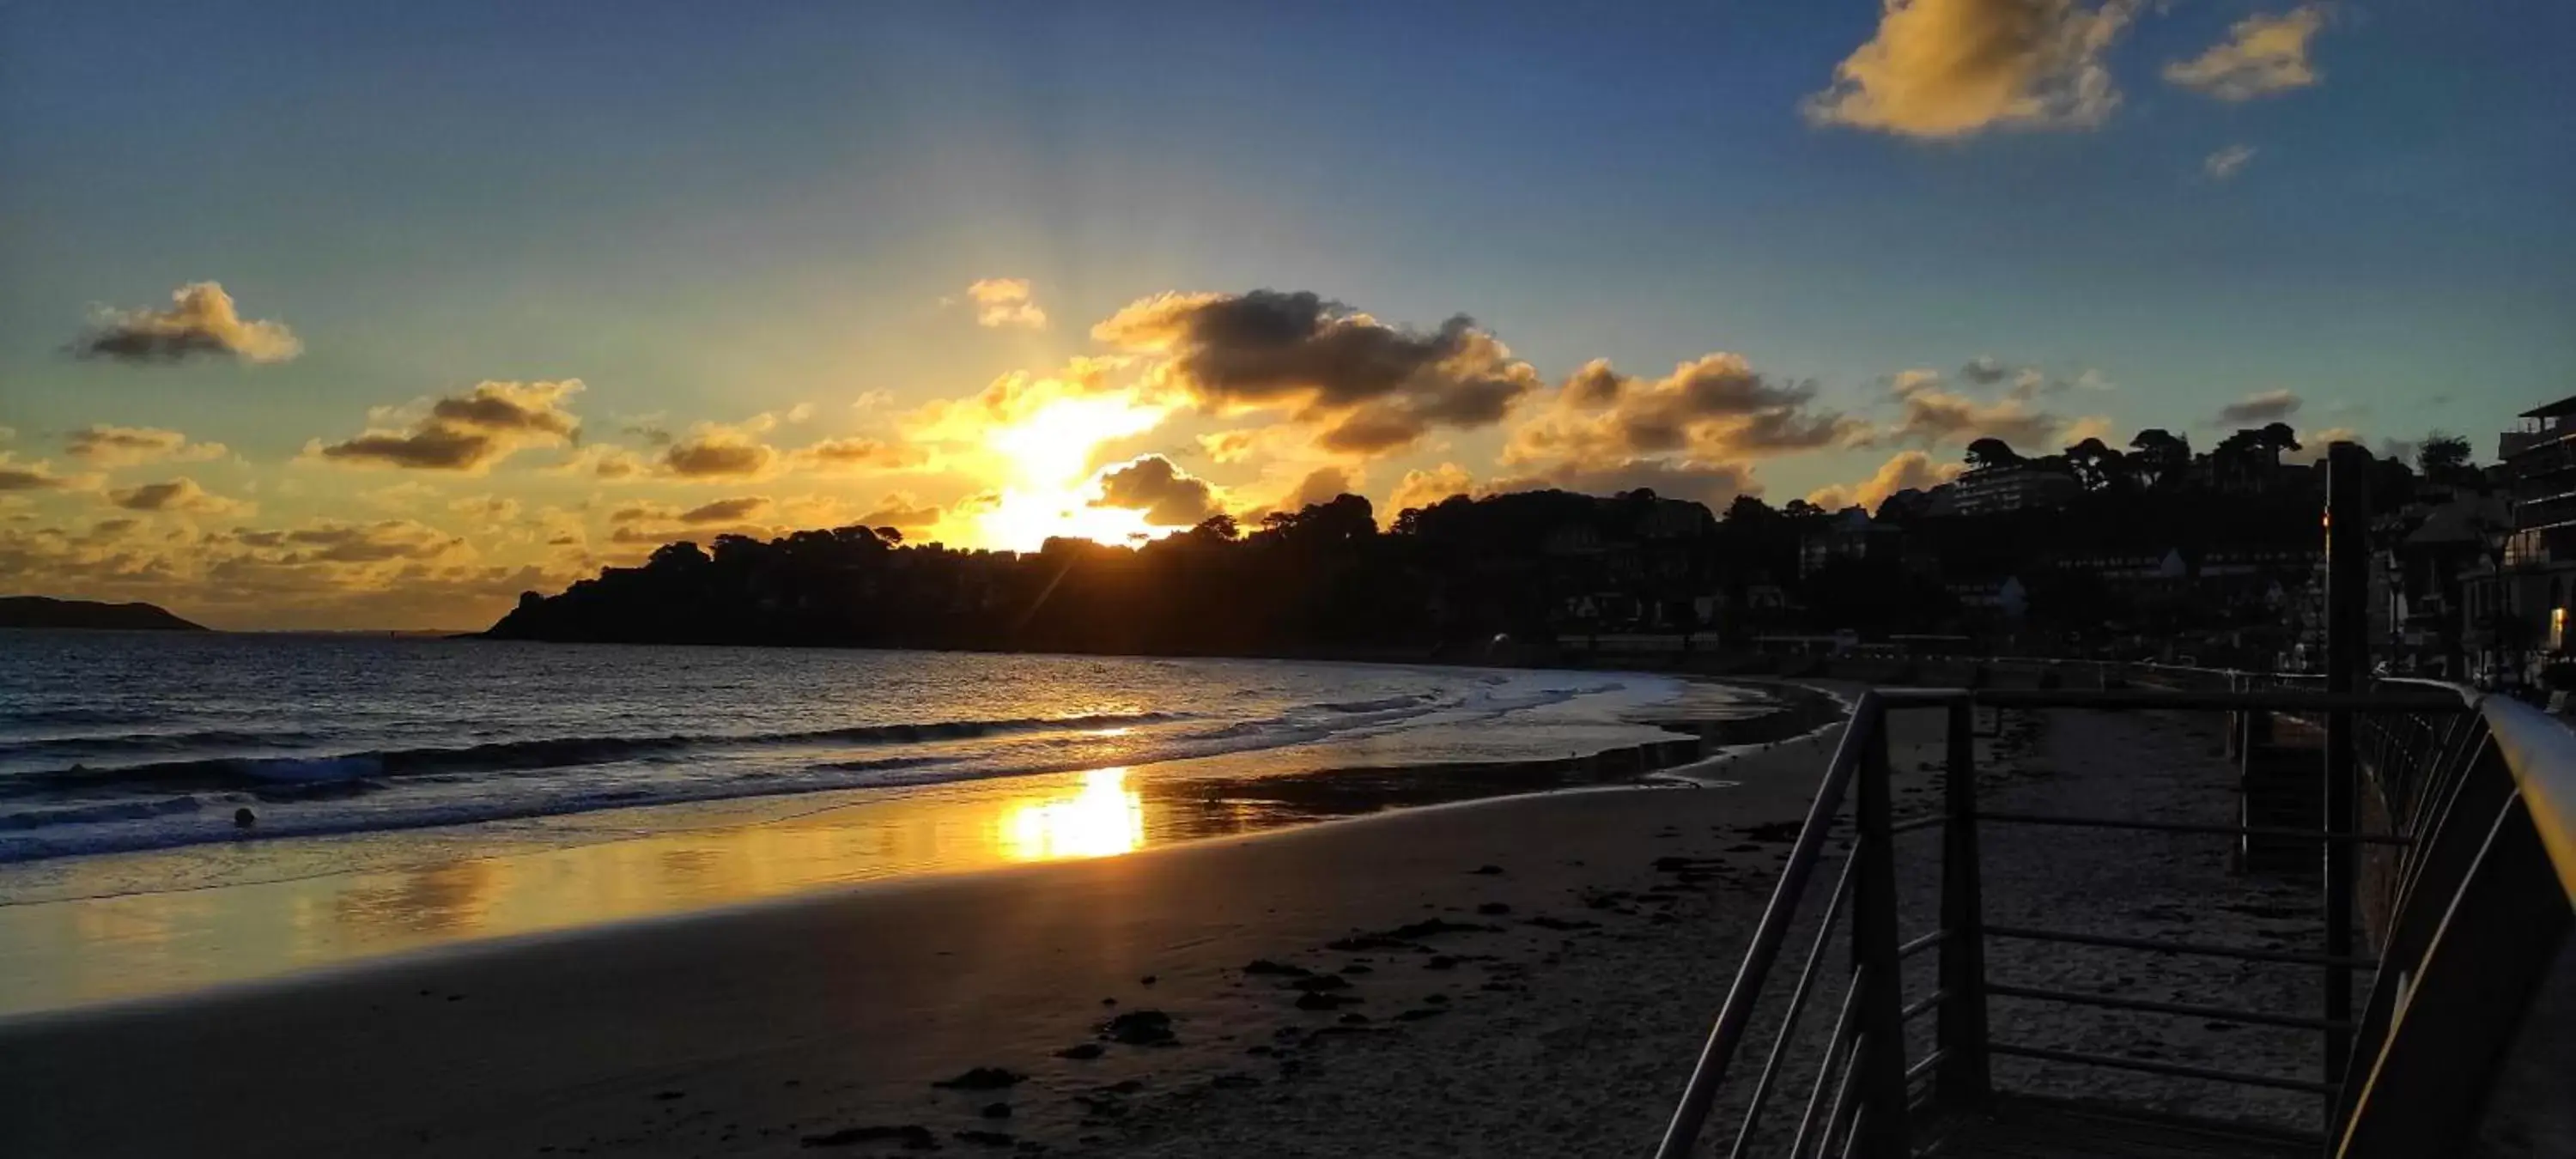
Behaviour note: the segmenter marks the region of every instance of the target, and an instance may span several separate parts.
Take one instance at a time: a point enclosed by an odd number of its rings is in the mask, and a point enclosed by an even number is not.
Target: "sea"
[[[1787,693],[1634,673],[1267,660],[600,645],[329,635],[0,630],[0,1013],[182,989],[442,943],[663,914],[893,876],[1128,852],[1146,846],[1479,797],[1699,776],[1713,756],[1815,729],[1832,711]]]

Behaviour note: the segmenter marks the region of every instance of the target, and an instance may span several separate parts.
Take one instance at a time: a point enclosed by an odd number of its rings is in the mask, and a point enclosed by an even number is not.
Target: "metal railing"
[[[1823,981],[1829,946],[1847,914],[1851,961],[1836,1019],[1823,1045],[1788,1155],[1898,1156],[1996,1100],[1990,1059],[2012,1057],[2308,1093],[2324,1100],[2324,1133],[2302,1137],[2323,1155],[2370,1157],[2445,1153],[2470,1128],[2479,1095],[2576,912],[2576,735],[2525,704],[2424,681],[2377,681],[2366,691],[2328,691],[2211,673],[2215,687],[2065,689],[1877,690],[1861,694],[1657,1152],[1664,1159],[1693,1154],[1848,798],[1854,839],[1735,1129],[1730,1157],[1756,1153],[1763,1113],[1782,1084],[1801,1016]],[[2324,725],[2327,805],[2316,829],[1987,811],[1979,803],[1973,739],[1977,709],[2189,710],[2300,715]],[[2074,826],[2314,841],[2322,849],[2324,944],[2313,951],[2133,938],[1986,923],[1979,875],[1981,826]],[[2327,980],[2316,1014],[2250,1010],[1998,983],[1986,977],[1984,946],[1999,939],[2309,966]],[[1989,996],[2310,1030],[2323,1036],[2322,1073],[2314,1077],[2258,1074],[1992,1040],[1985,1015]],[[1947,715],[1946,782],[1940,811],[1898,823],[1890,814],[1888,714],[1898,711],[1939,711]],[[1939,928],[1900,942],[1894,881],[1898,837],[1931,827],[1943,830]],[[2397,900],[2376,956],[2351,946],[2355,849],[2393,851]],[[1939,978],[1929,995],[1904,1001],[1903,960],[1937,949]],[[2366,778],[2387,831],[2361,832],[2354,822],[2353,797]],[[1928,1013],[1939,1018],[1930,1052],[1908,1059],[1906,1025]],[[2352,1010],[2353,977],[2367,981],[2367,1002]]]

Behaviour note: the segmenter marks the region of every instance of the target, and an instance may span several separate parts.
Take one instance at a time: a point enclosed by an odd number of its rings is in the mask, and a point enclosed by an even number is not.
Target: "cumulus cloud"
[[[822,440],[795,452],[794,459],[800,467],[821,472],[856,472],[898,470],[922,465],[927,458],[920,450],[907,444],[887,442],[871,438],[852,436]]]
[[[1466,469],[1453,462],[1443,462],[1431,470],[1409,470],[1398,483],[1389,498],[1388,509],[1397,512],[1413,508],[1427,507],[1453,496],[1472,494],[1474,490],[1474,480]]]
[[[387,520],[370,523],[350,523],[326,519],[303,527],[280,531],[236,530],[233,538],[247,546],[284,549],[288,553],[283,562],[316,561],[339,563],[376,563],[399,560],[433,560],[472,552],[464,539],[411,520]]]
[[[482,382],[466,394],[440,398],[407,430],[372,428],[356,437],[336,444],[307,446],[307,456],[360,465],[479,473],[518,450],[529,447],[564,445],[578,436],[578,421],[564,403],[584,386],[578,378],[552,382]]]
[[[0,451],[0,492],[60,489],[71,485],[72,481],[52,471],[48,461],[21,462],[10,452]]]
[[[1228,430],[1198,436],[1197,441],[1202,451],[1216,463],[1225,464],[1239,462],[1249,457],[1258,446],[1263,432],[1258,430]]]
[[[2213,152],[2204,159],[2202,169],[2205,176],[2213,181],[2224,182],[2236,175],[2259,151],[2253,146],[2241,144],[2233,144]]]
[[[1809,502],[1830,511],[1856,505],[1873,510],[1890,495],[1909,489],[1927,489],[1955,478],[1965,470],[1964,464],[1957,462],[1936,462],[1922,450],[1907,450],[1886,460],[1868,479],[1850,484],[1835,484],[1817,489],[1806,497]]]
[[[192,478],[182,476],[168,481],[149,483],[108,492],[108,500],[116,506],[128,510],[150,512],[183,512],[215,515],[236,513],[248,510],[248,505],[208,492]]]
[[[128,466],[160,461],[200,461],[221,458],[229,451],[220,443],[191,443],[182,432],[162,428],[128,427],[95,424],[72,433],[66,440],[66,453],[101,467]]]
[[[2256,14],[2232,24],[2228,37],[2190,60],[2169,62],[2162,71],[2166,81],[2224,101],[2237,102],[2314,85],[2320,76],[2308,59],[2309,42],[2324,25],[2323,6],[2310,3],[2278,15]]]
[[[768,507],[772,501],[767,496],[747,496],[709,502],[679,513],[678,521],[692,525],[739,522]]]
[[[173,306],[167,310],[98,308],[90,327],[73,348],[78,355],[141,363],[178,361],[197,355],[227,355],[253,363],[285,362],[301,353],[302,344],[282,322],[241,319],[232,297],[215,281],[189,283],[172,292]]]
[[[1947,389],[1939,373],[1920,369],[1901,372],[1893,379],[1892,391],[1900,410],[1899,418],[1879,435],[1886,442],[1924,446],[1957,446],[1986,436],[2025,446],[2053,446],[2066,424],[2060,416],[2032,406],[2032,397],[2039,391],[2023,392],[2016,377],[2016,389],[2003,399],[1988,401]]]
[[[1740,494],[1760,495],[1763,489],[1749,464],[1676,461],[1648,458],[1594,466],[1555,465],[1533,474],[1495,480],[1486,490],[1497,494],[1555,487],[1591,495],[1608,495],[1644,488],[1661,497],[1694,500],[1720,510]]]
[[[2134,0],[2087,4],[2072,0],[1885,0],[1876,34],[1837,66],[1833,85],[1807,99],[1802,109],[1811,122],[1849,126],[1923,138],[1957,138],[1995,127],[2038,128],[2095,126],[2103,121],[2121,100],[2102,57],[2130,22]]]
[[[1182,471],[1164,456],[1149,454],[1100,473],[1101,496],[1092,505],[1142,511],[1148,524],[1160,526],[1192,526],[1222,511],[1208,482]]]
[[[768,474],[781,462],[781,453],[757,438],[758,425],[699,424],[688,437],[666,447],[657,464],[663,473],[687,479],[751,478]]]
[[[1295,488],[1282,499],[1277,508],[1286,511],[1301,511],[1307,506],[1327,504],[1343,494],[1356,492],[1355,483],[1348,471],[1338,466],[1329,465],[1313,469],[1303,477]]]
[[[2224,424],[2242,424],[2265,423],[2287,419],[2301,408],[2303,400],[2294,392],[2284,388],[2250,394],[2224,406],[2218,411],[2217,422]]]
[[[907,532],[931,527],[939,523],[943,511],[937,504],[925,504],[907,492],[893,492],[884,496],[877,505],[859,518],[858,523],[870,527],[893,527]]]
[[[975,308],[978,325],[990,328],[1017,327],[1039,329],[1046,325],[1047,315],[1033,300],[1031,283],[1025,278],[989,278],[976,281],[968,286],[966,293]]]
[[[1429,333],[1393,326],[1312,293],[1257,290],[1242,294],[1165,294],[1132,303],[1094,328],[1094,336],[1128,352],[1157,358],[1148,382],[1217,414],[1280,409],[1295,423],[1317,431],[1317,445],[1337,454],[1388,454],[1408,447],[1435,428],[1472,429],[1497,424],[1515,401],[1539,386],[1538,373],[1465,315],[1454,316]]]
[[[1513,430],[1502,455],[1507,467],[1551,461],[1571,470],[1594,470],[1641,458],[1676,455],[1711,463],[1841,445],[1865,435],[1866,425],[1840,412],[1816,407],[1814,383],[1777,381],[1760,375],[1738,354],[1712,353],[1679,365],[1664,378],[1651,380],[1620,374],[1605,360],[1596,360],[1575,371],[1558,390],[1547,410]]]

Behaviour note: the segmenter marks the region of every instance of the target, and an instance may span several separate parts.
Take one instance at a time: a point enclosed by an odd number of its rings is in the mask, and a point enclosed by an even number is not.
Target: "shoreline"
[[[1403,1035],[1554,993],[1548,974],[1577,960],[1609,964],[1651,929],[1691,962],[1693,997],[1665,1015],[1695,1037],[1726,978],[1706,957],[1743,932],[1812,787],[1832,727],[1737,756],[1738,788],[1570,791],[1415,808],[1090,859],[883,883],[680,917],[491,942],[215,992],[0,1021],[0,1132],[23,1154],[236,1154],[318,1150],[433,1155],[529,1153],[804,1154],[809,1140],[877,1127],[923,1126],[954,1148],[968,1131],[998,1132],[1063,1150],[1152,1119],[1152,1098],[1290,1080],[1303,1042]],[[1105,1018],[1144,1009],[1169,1013],[1179,1046],[1101,1043],[1101,1057],[1073,1057]],[[1263,960],[1352,968],[1327,1010],[1244,966]],[[932,1086],[981,1066],[1030,1076],[995,1092],[959,1093]],[[1384,949],[1329,950],[1358,931],[1380,931]],[[277,1114],[275,1090],[296,1091],[292,1110]]]
[[[1656,708],[1639,713],[1636,734],[1662,736],[1563,759],[1258,774],[1270,761],[1258,752],[1232,762],[1254,773],[1209,777],[1191,761],[1118,770],[1013,775],[887,790],[847,790],[587,812],[520,823],[286,838],[265,846],[245,879],[240,847],[215,845],[20,864],[20,899],[0,906],[0,1022],[281,983],[421,953],[670,920],[927,879],[1178,847],[1226,838],[1299,831],[1322,823],[1607,787],[1669,787],[1658,771],[1734,762],[1793,733],[1808,736],[1842,718],[1842,699],[1816,687],[1749,681],[1688,681],[1750,691],[1779,707],[1733,721],[1655,724]],[[188,873],[229,875],[192,885]],[[1698,727],[1700,736],[1655,731]]]

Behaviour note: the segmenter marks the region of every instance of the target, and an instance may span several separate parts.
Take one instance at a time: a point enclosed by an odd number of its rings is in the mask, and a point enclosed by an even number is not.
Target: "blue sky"
[[[1146,408],[1083,465],[1164,454],[1216,509],[1257,513],[1330,471],[1386,509],[1433,486],[1666,479],[1683,494],[1853,497],[1909,449],[1908,480],[1956,459],[1964,429],[1920,430],[1900,380],[2019,432],[2223,431],[2220,408],[2259,395],[2306,433],[2338,428],[2374,444],[2440,427],[2486,436],[2524,406],[2576,391],[2576,101],[2558,59],[2576,31],[2565,4],[1918,1],[1892,12],[1868,1],[1782,5],[980,5],[484,5],[10,5],[0,11],[0,415],[22,485],[0,494],[0,587],[162,599],[231,624],[474,624],[523,586],[547,586],[684,533],[784,528],[905,510],[932,535],[970,543],[1013,469],[923,409],[1094,354],[1130,358],[1107,389]],[[1493,421],[1434,421],[1402,445],[1326,451],[1312,396],[1260,408],[1173,369],[1200,338],[1180,319],[1164,345],[1118,349],[1090,329],[1153,294],[1312,291],[1393,328],[1425,333],[1458,313],[1508,348],[1519,392]],[[1676,365],[1724,352],[1799,414],[1837,419],[1813,446],[1756,445],[1733,414],[1697,415],[1681,448],[1587,441],[1547,458],[1520,430],[1564,415],[1557,383],[1606,357],[1648,398]],[[580,444],[522,430],[501,456],[430,466],[320,452],[372,430],[418,433],[436,398],[571,378]],[[264,362],[211,346],[165,360],[71,355],[103,330],[211,280],[251,319],[290,327],[301,353]],[[691,430],[778,452],[757,471],[687,475],[656,465]],[[798,450],[843,437],[921,448],[864,470],[805,471]],[[969,284],[1016,279],[1047,321],[979,327]],[[1842,66],[1878,44],[1891,60],[1835,118],[1818,113]],[[78,431],[100,425],[183,435],[125,454],[72,453]],[[2167,79],[2168,65],[2287,38],[2296,59],[2258,52],[2193,84]],[[1259,450],[1218,462],[1198,435],[1264,430]],[[136,489],[185,476],[208,498],[156,507]],[[1945,37],[2005,62],[2002,74],[1967,76]],[[759,498],[756,519],[679,519],[712,503]],[[621,477],[582,469],[617,451],[638,466]],[[2012,369],[1984,383],[1960,370],[1976,358]],[[2237,147],[2251,153],[2223,179],[2211,159]],[[303,549],[255,541],[304,530]]]

